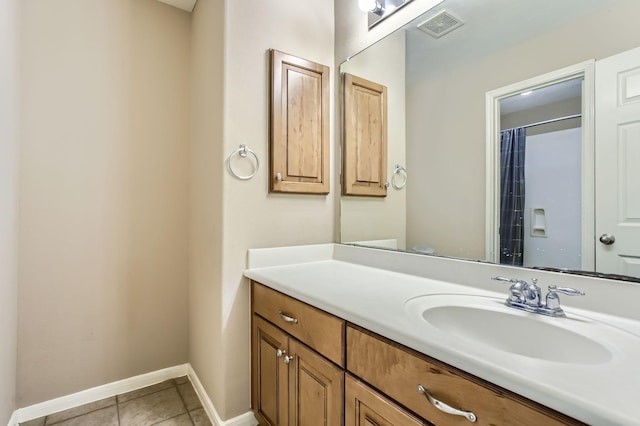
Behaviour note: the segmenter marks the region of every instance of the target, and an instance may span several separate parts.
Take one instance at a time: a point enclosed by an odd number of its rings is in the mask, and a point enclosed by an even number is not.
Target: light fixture
[[[361,11],[366,12],[370,12],[375,14],[379,16],[383,15],[385,10],[383,6],[379,1],[375,0],[359,0],[358,4]]]
[[[370,30],[372,28],[377,24],[384,20],[403,7],[414,0],[358,0],[359,9],[368,14],[368,26]],[[445,0],[421,0],[420,8],[426,12]]]

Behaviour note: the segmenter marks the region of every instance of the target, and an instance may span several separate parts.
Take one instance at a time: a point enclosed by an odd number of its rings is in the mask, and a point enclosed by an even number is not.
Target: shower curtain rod
[[[534,123],[522,126],[514,127],[515,128],[521,127],[523,128],[527,128],[541,125],[548,124],[560,121],[577,118],[581,118],[583,114],[573,114],[575,115],[570,115],[568,116],[551,119]],[[510,129],[504,129],[507,130],[512,130]]]

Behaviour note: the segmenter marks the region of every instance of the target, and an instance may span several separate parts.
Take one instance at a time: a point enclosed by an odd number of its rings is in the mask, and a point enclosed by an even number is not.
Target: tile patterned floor
[[[20,426],[153,426],[212,426],[194,389],[188,378],[184,376],[144,388],[56,413],[20,424]]]

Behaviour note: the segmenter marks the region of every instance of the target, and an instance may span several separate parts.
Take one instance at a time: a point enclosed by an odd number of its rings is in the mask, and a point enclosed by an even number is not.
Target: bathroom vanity
[[[640,373],[632,361],[640,355],[640,323],[633,317],[612,315],[607,309],[589,310],[604,280],[566,277],[546,272],[535,273],[544,289],[546,284],[581,285],[588,296],[572,299],[563,297],[567,318],[548,318],[504,306],[507,287],[490,280],[491,276],[528,273],[535,272],[484,264],[341,245],[329,245],[250,250],[247,275],[252,281],[252,407],[261,424],[326,424],[369,425],[474,424],[487,425],[640,424],[634,413]],[[455,281],[443,279],[453,272],[459,279]],[[635,286],[627,285],[627,291],[638,293]]]

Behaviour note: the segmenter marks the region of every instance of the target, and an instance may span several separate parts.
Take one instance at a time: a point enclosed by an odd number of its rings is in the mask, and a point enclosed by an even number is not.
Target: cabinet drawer
[[[330,360],[341,366],[344,366],[344,343],[345,321],[318,309],[276,291],[257,283],[252,282],[252,297],[253,311],[315,350]]]
[[[368,426],[372,425],[381,426],[423,426],[428,425],[402,409],[386,398],[352,376],[347,375],[345,385],[345,426]]]
[[[514,425],[529,426],[552,425],[581,425],[582,423],[465,373],[399,345],[349,326],[347,330],[347,369],[398,402],[436,425],[472,425],[466,418],[445,413],[435,408],[417,388],[421,385],[432,393],[433,397],[453,407],[474,413],[477,418],[476,425]]]

